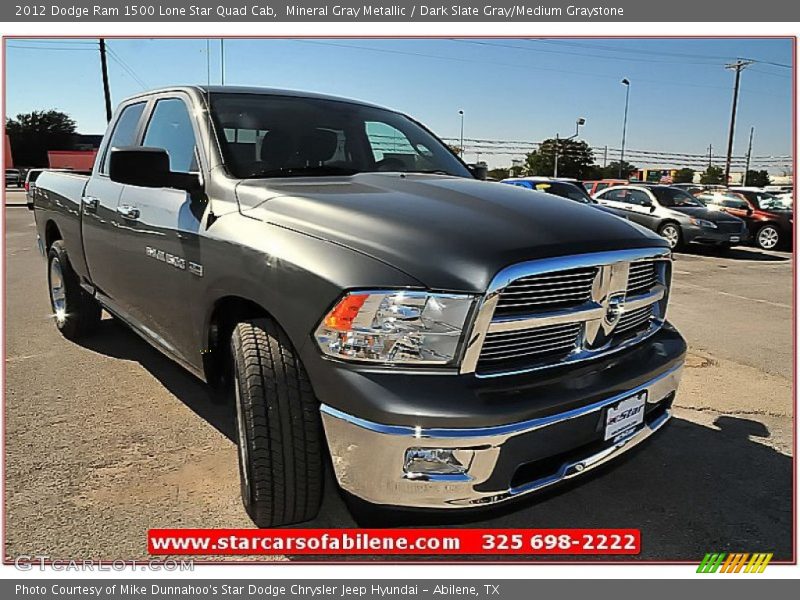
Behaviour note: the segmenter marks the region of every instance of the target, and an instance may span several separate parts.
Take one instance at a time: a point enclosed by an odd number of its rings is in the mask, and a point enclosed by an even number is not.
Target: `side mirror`
[[[648,206],[651,213],[656,211],[656,207],[654,204],[650,203]]]
[[[191,192],[199,190],[201,186],[199,177],[195,174],[174,172],[170,170],[170,163],[167,151],[162,148],[142,147],[124,147],[111,149],[109,165],[109,176],[112,181],[122,184],[153,188],[173,188]]]
[[[473,176],[477,179],[482,180],[486,180],[488,176],[488,167],[484,164],[468,164],[468,169]]]

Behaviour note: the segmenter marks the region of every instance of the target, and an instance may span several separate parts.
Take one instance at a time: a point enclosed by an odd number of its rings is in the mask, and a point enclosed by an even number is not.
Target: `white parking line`
[[[792,306],[788,304],[781,303],[734,294],[695,284],[684,282],[673,282],[673,286],[679,286],[690,287],[713,293],[738,299],[751,301],[777,307],[791,310]]]

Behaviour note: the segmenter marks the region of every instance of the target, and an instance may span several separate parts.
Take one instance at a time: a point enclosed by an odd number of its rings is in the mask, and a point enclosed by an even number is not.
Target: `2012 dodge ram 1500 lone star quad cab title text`
[[[115,113],[90,177],[47,171],[38,179],[34,206],[38,235],[47,258],[50,296],[57,326],[68,339],[90,333],[105,308],[166,354],[236,401],[241,487],[245,508],[259,527],[311,520],[319,510],[327,452],[340,487],[354,497],[373,504],[424,509],[484,507],[518,497],[590,470],[638,444],[668,421],[686,350],[684,339],[665,320],[671,275],[671,254],[664,239],[618,217],[543,193],[533,202],[529,190],[475,180],[467,166],[430,132],[406,115],[362,103],[311,94],[263,89],[182,87],[151,92],[125,100]]]

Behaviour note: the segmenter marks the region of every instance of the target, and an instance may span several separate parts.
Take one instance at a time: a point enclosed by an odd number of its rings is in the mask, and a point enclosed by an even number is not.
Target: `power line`
[[[647,54],[651,55],[703,59],[715,59],[727,61],[736,60],[744,60],[778,67],[791,69],[792,65],[761,59],[750,57],[727,55],[709,55],[703,54],[681,53],[640,49],[612,48],[604,45],[570,41],[545,39],[538,38],[527,41],[538,43],[542,43],[580,47],[588,48],[610,52],[640,54]]]
[[[711,67],[720,65],[718,61],[708,62],[692,62],[669,60],[656,60],[651,58],[611,56],[601,57],[596,54],[577,52],[571,52],[560,50],[547,50],[539,48],[517,46],[517,45],[474,40],[470,40],[452,39],[451,42],[512,49],[520,51],[538,53],[557,54],[601,59],[602,60],[616,60],[628,62],[644,62],[652,64],[690,64],[707,66]]]
[[[28,38],[29,39],[21,38],[14,38],[12,43],[28,43],[41,44],[64,45],[87,45],[96,46],[98,42],[87,40],[54,40],[50,39]]]
[[[38,50],[61,51],[96,51],[96,48],[90,47],[55,47],[43,46],[25,45],[7,44],[6,47],[10,48],[28,50]]]
[[[147,90],[149,87],[145,81],[141,78],[138,75],[132,67],[113,49],[109,46],[107,46],[108,53],[117,64],[131,77],[136,81],[143,90]]]
[[[555,67],[551,68],[527,64],[511,63],[481,59],[455,57],[400,50],[389,48],[381,48],[344,43],[337,43],[318,40],[298,39],[289,40],[295,43],[319,45],[380,53],[410,56],[470,64],[484,64],[515,69],[516,71],[525,70],[552,72],[562,74],[566,73],[586,77],[591,77],[610,80],[618,80],[616,75],[603,75],[593,72],[570,70]],[[657,86],[675,86],[674,82],[661,79],[649,79],[637,78],[638,81]],[[709,89],[728,90],[729,87],[682,82],[679,86]],[[762,85],[758,90],[763,93],[765,91]]]

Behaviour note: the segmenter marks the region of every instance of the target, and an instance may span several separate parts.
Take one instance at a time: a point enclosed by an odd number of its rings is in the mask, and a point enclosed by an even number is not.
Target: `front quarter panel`
[[[220,219],[208,229],[207,242],[213,245],[204,253],[205,309],[198,316],[198,330],[206,332],[215,305],[222,298],[236,296],[255,302],[269,313],[286,331],[296,348],[302,350],[311,340],[311,335],[321,319],[345,290],[357,288],[422,288],[419,282],[398,270],[350,249],[233,212]],[[200,346],[207,340],[199,339]]]

